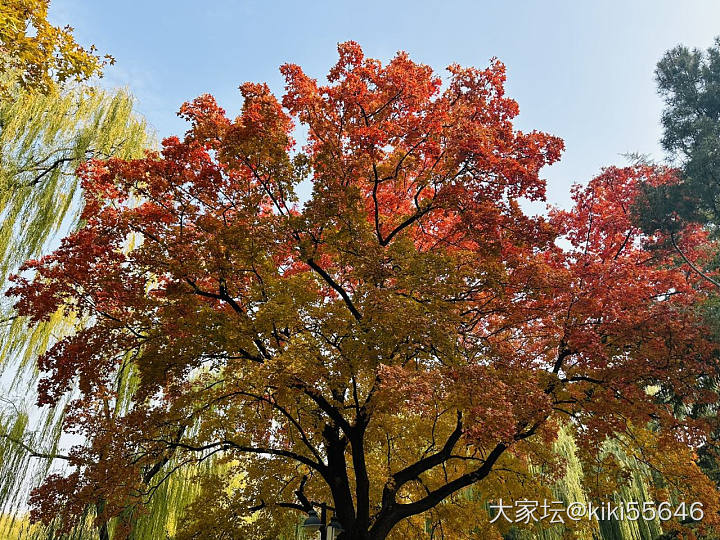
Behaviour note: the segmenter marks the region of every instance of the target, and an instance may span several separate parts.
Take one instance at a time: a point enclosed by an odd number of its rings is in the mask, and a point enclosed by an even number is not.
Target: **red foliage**
[[[232,121],[210,96],[202,96],[180,110],[192,125],[184,139],[166,138],[162,151],[137,160],[90,161],[80,169],[85,194],[84,225],[49,256],[22,267],[33,277],[14,277],[18,312],[40,322],[62,306],[90,318],[88,328],[58,343],[41,358],[40,403],[54,403],[77,377],[81,394],[68,423],[89,438],[96,462],[83,465],[83,489],[53,478],[34,498],[43,519],[57,512],[56,491],[87,501],[103,493],[109,515],[118,515],[143,482],[123,482],[127,489],[103,490],[113,476],[126,479],[178,452],[216,448],[221,440],[247,440],[222,449],[243,455],[249,445],[281,445],[284,456],[324,473],[334,467],[353,467],[353,478],[362,478],[359,443],[368,454],[389,439],[390,419],[432,431],[432,441],[401,449],[387,471],[369,471],[371,487],[347,509],[333,486],[337,514],[347,531],[372,531],[379,539],[405,517],[439,504],[449,493],[482,479],[506,450],[523,455],[523,442],[537,436],[550,441],[561,417],[572,416],[585,446],[597,450],[604,439],[650,423],[679,448],[700,443],[710,427],[703,421],[676,417],[649,385],[691,403],[712,402],[717,396],[697,383],[717,371],[714,346],[695,307],[706,295],[703,282],[661,250],[650,250],[630,214],[641,181],[672,182],[672,172],[649,167],[611,168],[574,193],[574,209],[552,211],[549,219],[524,215],[519,199],[544,200],[545,186],[539,170],[559,159],[563,141],[544,133],[513,130],[518,105],[504,95],[505,69],[498,61],[485,70],[450,66],[448,83],[401,52],[386,66],[365,57],[357,44],[345,42],[324,86],[293,65],[282,66],[288,89],[280,103],[265,85],[243,84],[243,112]],[[400,466],[421,459],[422,450],[435,444],[435,424],[452,431],[457,411],[463,440],[455,452],[484,451],[485,465],[471,471],[472,460],[451,470],[455,480],[432,476],[434,467],[456,458],[448,457],[421,471],[433,491],[409,504],[395,500],[404,479]],[[142,377],[132,410],[122,417],[106,416],[115,374],[127,362],[134,362]],[[683,235],[690,256],[701,256],[708,241],[700,230]],[[309,129],[304,154],[292,154],[294,120]],[[308,202],[300,206],[294,190],[310,174],[313,192]],[[289,425],[285,408],[315,411]],[[716,494],[697,484],[709,508],[717,504]],[[194,438],[178,446],[191,422],[197,427]],[[328,463],[315,463],[314,445],[328,454]],[[131,233],[142,239],[133,249],[125,249]],[[247,482],[270,482],[261,475]]]

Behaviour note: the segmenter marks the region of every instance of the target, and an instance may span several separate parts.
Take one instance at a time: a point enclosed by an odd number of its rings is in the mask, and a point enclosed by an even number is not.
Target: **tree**
[[[714,297],[695,306],[705,319],[715,339],[719,336],[720,320],[718,308],[718,252],[714,244],[699,258],[695,258],[683,249],[681,240],[686,230],[702,226],[711,237],[717,238],[720,217],[720,38],[716,38],[715,43],[705,51],[678,46],[667,52],[657,65],[656,76],[659,91],[665,102],[662,118],[663,132],[662,144],[676,168],[677,181],[665,185],[645,185],[635,207],[636,221],[648,232],[663,231],[662,241],[657,247],[673,250],[678,259],[715,288]],[[718,442],[720,430],[717,426],[713,434],[698,452],[703,470],[718,484],[717,466],[720,449]],[[680,399],[668,394],[667,398],[679,413],[685,415],[717,417],[718,403],[708,404],[702,407],[688,406]],[[702,383],[707,386],[718,387],[717,378],[707,378]]]
[[[16,83],[26,89],[35,89],[46,93],[60,84],[73,81],[78,82],[84,81],[95,75],[100,75],[103,66],[114,61],[111,56],[99,57],[94,46],[85,49],[75,41],[72,28],[68,26],[61,28],[54,26],[47,20],[49,0],[4,0],[0,6],[0,66],[4,74],[11,74],[10,80],[4,77],[0,84],[0,91],[7,93]],[[0,94],[4,99],[8,96]]]
[[[75,468],[68,476],[51,475],[33,495],[34,519],[64,518],[68,527],[87,504],[103,499],[105,516],[134,515],[175,471],[216,457],[222,465],[202,481],[204,493],[187,513],[181,538],[267,538],[324,501],[330,504],[344,529],[341,540],[373,540],[410,534],[417,515],[441,522],[450,535],[489,538],[494,532],[481,502],[504,496],[533,463],[553,461],[548,446],[568,417],[573,419],[584,459],[609,486],[618,471],[599,451],[608,436],[619,438],[650,467],[666,472],[676,495],[705,503],[707,528],[717,524],[718,494],[692,457],[709,428],[703,419],[678,419],[647,387],[668,388],[693,404],[716,399],[715,393],[698,390],[697,380],[717,372],[714,347],[692,305],[706,294],[702,280],[644,250],[642,233],[629,216],[641,182],[670,183],[669,173],[650,167],[609,169],[575,194],[576,208],[544,218],[524,215],[519,199],[543,200],[546,187],[539,170],[559,158],[563,142],[545,133],[513,130],[518,104],[504,95],[505,68],[497,61],[484,70],[451,65],[448,83],[401,52],[387,65],[365,57],[357,43],[340,44],[340,58],[323,87],[292,64],[281,67],[288,86],[280,104],[265,85],[245,83],[242,113],[232,121],[210,96],[202,96],[180,110],[192,125],[184,139],[166,138],[162,151],[140,159],[90,160],[81,170],[85,201],[82,228],[65,238],[55,253],[26,263],[13,279],[18,312],[38,324],[61,309],[89,322],[38,359],[40,404],[54,404],[77,382],[80,394],[70,405],[64,428],[88,440],[68,453]],[[138,387],[126,415],[107,415],[117,395],[112,381],[122,370],[137,370]],[[293,122],[308,128],[308,143],[301,154],[293,151]],[[684,235],[685,248],[695,255],[708,240],[700,230]],[[296,188],[309,178],[313,195],[301,206]],[[556,246],[558,234],[568,239],[568,251]]]
[[[79,212],[79,181],[73,172],[79,163],[91,157],[139,157],[149,140],[144,121],[133,111],[134,100],[126,91],[106,92],[76,83],[97,74],[105,62],[75,43],[71,28],[57,29],[47,21],[48,1],[4,1],[0,8],[0,211],[0,290],[6,290],[8,276],[28,257],[38,255],[55,238],[75,226]],[[52,465],[61,431],[63,406],[28,414],[37,377],[34,364],[29,361],[69,327],[74,319],[56,316],[29,332],[7,302],[0,302],[0,496],[0,535],[14,536],[13,525],[37,476],[42,479]],[[43,534],[42,528],[35,527],[33,534]]]
[[[8,286],[7,278],[27,257],[39,255],[52,241],[76,226],[80,208],[79,180],[73,172],[79,163],[90,157],[139,157],[150,140],[144,121],[134,112],[134,98],[122,90],[112,93],[96,90],[90,93],[84,88],[70,88],[48,94],[23,90],[16,87],[12,93],[13,99],[0,101],[0,232],[0,291]],[[26,409],[32,405],[34,388],[37,381],[34,358],[58,337],[75,325],[77,319],[56,315],[29,333],[23,321],[4,298],[0,305],[0,374],[4,375],[0,392],[0,511],[13,513],[21,505],[33,472],[46,469],[51,463],[26,451],[30,446],[36,454],[51,455],[60,433],[63,405],[32,415],[33,421],[28,422]]]
[[[665,103],[662,118],[663,134],[662,145],[678,169],[679,181],[659,186],[646,186],[637,212],[639,221],[648,232],[659,228],[671,234],[671,242],[685,223],[702,223],[715,233],[720,222],[720,155],[718,141],[720,134],[720,38],[705,53],[696,49],[691,50],[681,45],[667,52],[657,65],[656,76],[659,92]]]

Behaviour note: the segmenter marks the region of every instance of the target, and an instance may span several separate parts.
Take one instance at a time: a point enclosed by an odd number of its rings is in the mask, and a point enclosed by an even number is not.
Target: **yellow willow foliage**
[[[33,360],[59,338],[72,332],[82,323],[71,314],[58,311],[48,321],[31,329],[14,316],[10,300],[2,296],[9,277],[25,259],[41,255],[53,245],[59,233],[63,234],[75,227],[79,213],[79,182],[74,171],[82,161],[90,158],[114,156],[126,158],[139,157],[152,142],[143,119],[133,111],[134,100],[127,91],[106,92],[86,87],[75,87],[43,93],[29,91],[14,84],[11,94],[0,101],[0,296],[0,403],[0,538],[14,538],[16,528],[22,526],[28,493],[51,469],[60,466],[59,460],[47,458],[58,453],[64,404],[54,408],[36,409],[34,391],[38,376]],[[32,528],[44,538],[48,531]],[[10,76],[6,71],[0,78],[6,79]],[[29,528],[22,534],[29,537]]]
[[[9,516],[0,514],[0,530],[7,531],[7,538],[13,538],[24,539],[36,533],[40,528],[39,526],[30,524],[29,516]]]
[[[126,92],[107,93],[94,89],[77,88],[61,94],[41,94],[18,91],[15,100],[0,104],[0,291],[7,283],[7,277],[26,259],[47,252],[60,233],[64,234],[77,225],[79,181],[73,172],[81,161],[94,157],[139,157],[151,143],[144,121],[133,112],[133,98]],[[13,318],[9,302],[0,302],[4,326],[0,327],[0,391],[3,398],[0,411],[0,538],[47,538],[52,536],[54,527],[29,526],[26,502],[30,489],[38,485],[47,474],[63,467],[62,459],[48,457],[59,454],[61,427],[64,406],[71,397],[53,409],[36,409],[32,405],[38,375],[33,361],[58,339],[75,331],[85,323],[62,309],[44,323],[29,330],[22,320]],[[181,512],[195,497],[198,487],[185,472],[167,478],[163,470],[148,487],[152,489],[147,512],[133,517],[134,540],[152,540],[172,534]],[[129,407],[137,381],[134,371],[128,368],[117,372],[117,396],[112,406],[116,415]],[[86,518],[77,524],[69,538],[97,538],[94,508],[88,508]],[[204,465],[187,471],[193,475],[214,465],[209,459]],[[108,529],[112,532],[118,523],[110,522]],[[171,460],[165,468],[171,470],[176,464]],[[136,240],[131,237],[128,250]]]
[[[62,93],[41,94],[18,91],[15,100],[0,102],[0,214],[3,218],[0,234],[0,277],[5,278],[10,267],[27,257],[36,254],[47,240],[63,223],[71,207],[78,183],[73,173],[79,163],[87,158],[115,156],[123,158],[139,157],[149,143],[145,122],[133,112],[133,98],[125,91],[110,93],[79,87]]]
[[[557,439],[553,446],[553,451],[565,461],[565,471],[561,478],[549,487],[553,500],[560,501],[566,506],[575,501],[586,506],[589,502],[614,504],[637,503],[641,509],[645,502],[662,502],[653,497],[651,492],[654,484],[661,480],[655,477],[647,466],[625,451],[625,446],[621,443],[621,439],[609,440],[605,443],[604,454],[617,461],[622,468],[628,471],[628,477],[620,481],[610,495],[597,500],[585,491],[582,480],[585,474],[582,463],[578,456],[578,449],[570,426],[565,426],[560,431]],[[663,534],[659,519],[649,520],[608,519],[599,521],[583,519],[573,523],[572,529],[564,525],[550,525],[540,522],[530,529],[511,527],[505,537],[509,540],[564,540],[570,538],[585,540],[655,540]],[[533,465],[530,469],[533,474],[540,475],[541,469]]]

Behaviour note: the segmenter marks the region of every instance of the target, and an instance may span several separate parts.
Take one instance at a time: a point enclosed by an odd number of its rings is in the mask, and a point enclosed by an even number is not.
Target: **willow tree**
[[[15,86],[11,98],[0,102],[0,288],[5,283],[8,273],[16,269],[19,261],[38,254],[51,245],[57,233],[75,228],[80,208],[79,183],[74,169],[85,159],[104,156],[138,157],[149,143],[145,122],[133,111],[133,98],[125,91],[110,93],[82,87],[40,93]],[[29,484],[27,480],[31,463],[48,465],[50,461],[39,456],[52,454],[58,438],[63,407],[33,411],[27,418],[31,406],[36,373],[33,365],[27,361],[43,351],[58,336],[72,330],[77,321],[60,313],[30,333],[6,302],[1,302],[0,371],[3,375],[2,421],[0,470],[3,478],[0,493],[0,506],[18,508]]]
[[[53,245],[59,234],[76,228],[83,201],[75,168],[86,159],[115,156],[124,158],[139,157],[152,142],[142,118],[133,111],[133,99],[126,91],[106,92],[90,86],[78,86],[94,76],[102,76],[102,68],[114,59],[98,55],[94,46],[85,47],[75,40],[71,26],[59,27],[48,20],[49,0],[11,0],[0,3],[0,226],[0,292],[5,288],[7,275],[16,269],[19,261],[38,255]],[[25,512],[28,492],[53,468],[64,461],[59,439],[65,410],[62,402],[53,407],[37,408],[33,403],[37,371],[29,359],[35,358],[58,339],[81,328],[84,323],[71,314],[55,313],[48,321],[29,332],[7,303],[0,300],[0,495],[0,535],[44,538],[51,534],[55,526],[27,528],[26,520],[18,519],[18,510]],[[150,504],[150,512],[134,518],[134,534],[137,539],[164,537],[193,489],[193,484],[176,479],[157,490]],[[71,537],[107,537],[116,524],[100,522],[97,529],[97,508],[89,504]],[[117,388],[125,398],[114,401],[115,408],[123,408],[134,392],[134,374],[130,370],[118,374]]]
[[[56,243],[57,235],[73,230],[79,223],[79,213],[82,208],[81,187],[76,172],[76,167],[87,159],[114,156],[126,158],[139,157],[154,143],[143,119],[134,112],[134,100],[127,91],[105,92],[96,88],[76,87],[44,94],[15,87],[14,99],[0,103],[0,156],[0,214],[3,218],[0,228],[0,283],[4,282],[9,272],[16,270],[18,261],[38,255]],[[0,302],[4,323],[0,329],[0,369],[3,394],[0,405],[0,511],[11,515],[3,524],[13,527],[13,515],[26,508],[28,491],[39,483],[52,466],[63,462],[59,443],[65,408],[63,402],[53,407],[37,408],[34,403],[38,373],[32,361],[58,339],[81,328],[85,322],[68,313],[56,313],[47,321],[29,331],[22,317],[17,317],[8,302]],[[177,520],[176,514],[190,498],[195,486],[178,479],[158,489],[149,505],[150,512],[134,518],[135,537],[151,539],[165,535],[165,530]],[[120,409],[130,400],[134,389],[134,372],[118,373],[117,386],[126,398],[115,403]],[[97,535],[93,521],[96,513],[92,508],[77,530]],[[48,531],[35,527],[32,534],[45,535]]]
[[[16,269],[19,261],[38,254],[51,243],[58,231],[67,231],[76,225],[79,211],[79,184],[74,170],[83,160],[94,157],[118,155],[126,157],[139,156],[149,143],[145,122],[133,111],[133,98],[125,91],[110,93],[81,86],[64,89],[53,87],[42,93],[12,82],[12,71],[4,75],[6,93],[0,101],[0,256],[0,288],[4,288],[8,273]],[[43,351],[52,341],[53,332],[60,335],[72,329],[74,320],[60,314],[28,334],[21,318],[17,318],[7,302],[0,301],[0,371],[4,398],[0,404],[0,469],[2,476],[0,487],[0,510],[8,511],[20,509],[32,484],[32,472],[41,476],[50,464],[58,439],[63,407],[33,411],[32,399],[35,377],[34,366],[26,361]]]

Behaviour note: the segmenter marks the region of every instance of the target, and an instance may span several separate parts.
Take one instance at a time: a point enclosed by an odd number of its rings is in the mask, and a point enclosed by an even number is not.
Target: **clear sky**
[[[604,166],[627,162],[620,154],[639,151],[661,159],[659,118],[662,104],[656,92],[653,71],[664,51],[680,43],[705,49],[720,32],[720,0],[604,0],[424,1],[370,0],[366,1],[212,0],[52,0],[52,22],[74,26],[80,42],[94,44],[117,58],[117,65],[107,70],[105,85],[126,86],[139,98],[139,111],[145,115],[160,137],[184,132],[187,126],[174,115],[182,102],[209,91],[233,117],[241,106],[238,85],[245,81],[265,81],[279,94],[283,88],[278,66],[286,62],[299,63],[311,76],[323,77],[336,60],[336,43],[348,40],[359,41],[368,56],[387,61],[398,49],[408,51],[413,59],[440,70],[452,63],[485,67],[491,57],[497,57],[508,66],[508,94],[520,103],[521,114],[515,125],[522,130],[540,129],[565,138],[567,148],[561,163],[546,169],[549,202],[567,206],[570,183],[586,181]]]

